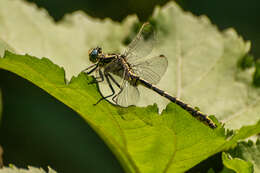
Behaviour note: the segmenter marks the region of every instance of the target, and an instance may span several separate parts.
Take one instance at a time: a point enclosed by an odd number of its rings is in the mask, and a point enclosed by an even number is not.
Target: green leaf
[[[259,133],[260,129],[260,121],[257,121],[259,122],[254,125],[246,126],[245,126],[238,130],[233,131],[232,130],[228,136],[230,142],[228,144],[226,148],[226,150],[230,148],[231,147],[231,143],[234,144],[236,144],[237,141],[242,141],[240,140],[246,139],[254,135]]]
[[[10,165],[10,167],[2,167],[4,168],[0,169],[0,173],[55,173],[57,172],[49,167],[48,168],[48,172],[47,172],[41,168],[31,167],[33,166],[28,166],[28,169],[20,169],[14,166],[15,165]]]
[[[97,90],[97,86],[89,84],[93,79],[82,73],[77,77],[73,77],[69,84],[66,84],[64,78],[64,70],[45,58],[41,59],[35,58],[28,55],[16,55],[6,51],[5,57],[0,60],[0,68],[14,72],[32,82],[46,91],[70,107],[81,115],[101,137],[108,145],[120,161],[127,172],[159,172],[168,171],[183,172],[210,156],[234,145],[238,140],[256,133],[254,130],[260,125],[245,127],[239,131],[235,131],[233,136],[229,136],[229,140],[225,140],[224,129],[220,128],[213,130],[195,119],[179,107],[172,103],[168,105],[165,111],[159,117],[157,106],[151,106],[147,108],[129,107],[131,108],[120,108],[112,105],[105,101],[96,106],[92,106],[101,97]],[[156,168],[153,164],[156,163]]]
[[[151,106],[147,108],[140,108],[132,107],[127,109],[115,107],[107,102],[102,102],[96,106],[92,106],[100,97],[96,85],[90,85],[91,78],[82,73],[77,77],[73,77],[69,84],[66,84],[64,80],[64,70],[53,64],[47,58],[39,59],[26,55],[27,56],[16,55],[6,51],[5,57],[0,60],[0,68],[2,68],[16,73],[37,85],[70,107],[81,115],[103,139],[108,145],[122,164],[127,172],[160,172],[173,169],[180,172],[184,171],[197,164],[197,163],[218,152],[219,145],[225,142],[224,135],[216,130],[214,131],[193,118],[185,111],[173,104],[170,104],[160,117],[156,106]],[[153,163],[157,163],[155,168]],[[201,150],[202,146],[205,149]]]
[[[237,158],[233,158],[228,154],[224,152],[222,154],[223,165],[224,164],[226,168],[233,170],[237,173],[253,173],[254,171],[252,163],[244,161],[244,160]],[[223,173],[228,171],[226,170],[227,171],[222,171]]]
[[[104,50],[121,51],[126,47],[121,43],[128,37],[132,27],[137,22],[136,17],[129,17],[121,24],[115,23],[109,20],[99,21],[90,18],[79,12],[66,17],[62,22],[55,24],[47,15],[45,11],[40,11],[33,6],[18,0],[14,1],[2,0],[0,4],[0,38],[9,45],[18,53],[29,53],[30,55],[21,55],[6,52],[4,58],[0,60],[0,68],[10,71],[30,81],[50,94],[74,110],[87,121],[90,125],[101,137],[120,161],[126,172],[184,172],[210,156],[234,146],[238,140],[260,132],[258,123],[235,131],[226,139],[225,130],[220,127],[214,131],[195,119],[177,105],[170,103],[162,113],[158,116],[158,110],[156,105],[145,108],[136,107],[120,108],[105,101],[96,106],[92,106],[101,97],[96,85],[88,84],[94,79],[80,72],[90,64],[87,58],[88,49],[101,44]],[[203,112],[214,114],[229,126],[238,128],[246,124],[255,124],[258,119],[257,115],[257,107],[252,107],[249,112],[248,106],[257,106],[259,97],[257,90],[249,85],[251,75],[249,71],[239,71],[237,64],[238,59],[248,53],[250,43],[246,43],[231,29],[221,33],[211,24],[206,17],[195,17],[188,13],[184,12],[174,3],[170,3],[161,10],[157,9],[152,19],[158,34],[158,44],[153,54],[164,54],[168,57],[169,63],[168,71],[158,86],[174,95],[181,97],[184,101],[200,108]],[[151,91],[141,87],[141,101],[137,104],[143,106],[149,104],[158,103],[160,111],[169,103]],[[64,68],[68,79],[75,75],[69,83],[66,82]],[[32,56],[41,57],[49,57],[55,64],[46,58],[39,59]],[[11,22],[20,17],[19,22]],[[240,116],[245,113],[248,117]]]
[[[244,142],[244,141],[238,143],[237,147],[233,149],[228,151],[231,156],[233,157],[237,157],[244,160],[249,162],[253,164],[254,170],[255,173],[260,173],[260,144],[259,137],[255,143],[249,140],[248,142]]]

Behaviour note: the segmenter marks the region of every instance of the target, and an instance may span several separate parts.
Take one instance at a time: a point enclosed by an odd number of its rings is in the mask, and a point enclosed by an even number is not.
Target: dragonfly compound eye
[[[92,49],[92,51],[90,51],[89,55],[90,61],[94,63],[97,62],[98,56],[98,50],[96,49]]]

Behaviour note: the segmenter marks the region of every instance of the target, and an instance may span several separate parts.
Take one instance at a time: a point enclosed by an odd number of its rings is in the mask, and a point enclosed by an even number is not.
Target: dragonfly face
[[[102,49],[99,47],[95,47],[97,48],[90,49],[89,52],[89,60],[94,63],[96,63],[98,60],[99,62],[99,60],[102,56],[101,57],[102,53]]]

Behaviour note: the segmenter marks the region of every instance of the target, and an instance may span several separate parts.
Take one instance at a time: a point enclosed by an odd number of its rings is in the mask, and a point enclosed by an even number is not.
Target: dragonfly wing
[[[122,86],[119,87],[122,88],[116,96],[115,99],[116,103],[121,106],[125,107],[136,104],[139,99],[140,96],[138,88],[134,85],[129,82],[130,81],[125,80],[125,70],[119,61],[120,60],[116,60],[112,62],[105,67],[105,71],[111,74],[115,81],[117,81],[118,84]]]
[[[152,84],[157,84],[165,73],[167,69],[168,65],[168,61],[166,57],[164,55],[160,55],[158,56],[152,57],[147,59],[144,61],[137,64],[132,64],[131,67],[133,71],[136,75]]]
[[[121,106],[126,107],[130,106],[131,105],[135,105],[139,99],[140,95],[138,88],[130,83],[126,80],[124,80],[123,84],[122,89],[118,94],[115,99],[116,103]]]
[[[125,51],[124,55],[129,63],[131,63],[141,58],[143,58],[147,56],[152,50],[155,43],[155,34],[154,30],[150,24],[148,23],[144,23],[141,28],[138,34],[128,46],[127,50]]]

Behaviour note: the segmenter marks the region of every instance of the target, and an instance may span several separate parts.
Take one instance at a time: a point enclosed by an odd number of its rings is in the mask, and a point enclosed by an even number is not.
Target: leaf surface
[[[244,161],[244,160],[237,158],[233,158],[228,154],[224,152],[222,154],[223,165],[224,163],[225,167],[234,171],[237,173],[253,173],[254,171],[252,163]],[[229,172],[231,172],[227,170],[223,170],[222,173]]]
[[[242,159],[245,161],[252,163],[253,167],[254,167],[254,171],[255,173],[259,173],[260,171],[260,145],[259,136],[255,143],[250,140],[248,142],[244,142],[244,141],[238,143],[237,147],[228,151],[228,152],[232,157],[236,157],[237,158]]]

